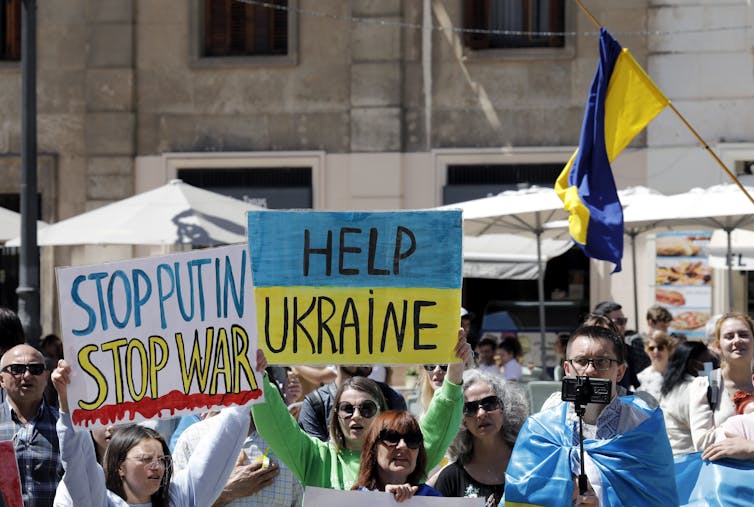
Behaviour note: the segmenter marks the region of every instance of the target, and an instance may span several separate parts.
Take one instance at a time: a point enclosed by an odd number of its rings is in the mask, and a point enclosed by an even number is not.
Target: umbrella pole
[[[725,229],[727,236],[727,253],[726,258],[728,281],[728,311],[734,311],[734,302],[733,304],[734,296],[733,284],[732,253],[732,243],[731,238],[732,230],[730,227]]]
[[[538,227],[535,231],[537,242],[537,255],[538,277],[538,294],[539,318],[541,341],[540,347],[541,357],[541,365],[542,371],[540,376],[543,380],[547,378],[546,369],[546,358],[547,350],[545,326],[544,288],[544,271],[542,266],[541,243],[541,237],[543,230]]]
[[[638,292],[636,256],[636,251],[635,240],[637,233],[633,228],[629,233],[629,236],[631,240],[631,244],[633,279],[633,291],[634,313],[634,323],[635,321],[634,329],[639,333],[639,321],[638,317],[639,313],[638,302]]]

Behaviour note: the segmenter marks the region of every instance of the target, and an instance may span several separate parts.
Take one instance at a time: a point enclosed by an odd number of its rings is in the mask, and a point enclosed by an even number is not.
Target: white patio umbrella
[[[237,243],[246,241],[246,211],[264,209],[246,202],[186,184],[180,180],[172,180],[167,184],[48,226],[38,232],[38,244],[42,246],[49,245],[120,244],[143,245],[169,245],[178,244],[200,246]],[[21,240],[17,238],[8,244],[18,245]]]
[[[0,243],[4,243],[10,239],[18,237],[21,232],[21,215],[18,213],[0,206]],[[37,222],[37,227],[40,228],[47,226],[46,222],[40,221]]]
[[[536,237],[539,316],[541,343],[541,363],[544,369],[546,362],[546,353],[544,299],[544,270],[542,266],[542,237],[545,232],[544,225],[545,223],[567,218],[568,214],[563,207],[563,203],[552,188],[534,187],[515,191],[506,191],[493,196],[444,206],[440,209],[462,209],[464,235],[477,236],[496,233],[532,234]]]
[[[730,184],[721,184],[704,189],[695,188],[685,193],[672,195],[660,200],[653,206],[628,206],[624,212],[624,223],[627,228],[632,227],[643,231],[668,229],[682,227],[705,227],[713,229],[721,229],[727,233],[728,305],[731,310],[733,302],[732,284],[732,266],[730,260],[732,231],[736,229],[754,230],[754,205],[737,185]],[[745,187],[748,193],[754,196],[754,187]]]

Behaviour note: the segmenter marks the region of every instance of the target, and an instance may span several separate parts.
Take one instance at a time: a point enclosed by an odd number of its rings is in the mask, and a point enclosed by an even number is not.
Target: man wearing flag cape
[[[626,369],[622,340],[614,331],[603,327],[585,326],[576,330],[568,342],[564,366],[566,377],[583,376],[610,380],[611,389],[609,404],[587,403],[583,419],[584,468],[588,481],[588,489],[585,495],[580,494],[576,479],[581,467],[579,448],[580,437],[578,421],[572,402],[564,402],[529,417],[519,434],[506,472],[504,502],[505,507],[518,507],[579,505],[622,506],[678,506],[672,453],[665,428],[662,412],[657,408],[653,409],[634,396],[616,397],[616,385]]]

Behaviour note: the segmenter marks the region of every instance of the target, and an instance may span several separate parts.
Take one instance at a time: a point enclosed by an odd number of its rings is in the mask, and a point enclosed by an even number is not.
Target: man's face
[[[584,336],[579,336],[572,341],[567,352],[567,359],[564,363],[564,369],[567,376],[586,376],[593,378],[609,379],[612,383],[612,391],[615,396],[617,383],[623,376],[627,366],[623,363],[617,363],[613,342],[605,339],[594,339]],[[598,368],[599,365],[589,362],[584,367],[577,364],[578,360],[597,360],[606,359],[609,364],[606,369]]]
[[[0,387],[5,389],[9,398],[17,404],[26,403],[36,403],[42,400],[43,394],[48,380],[49,372],[45,370],[45,364],[43,356],[35,349],[27,345],[19,345],[8,350],[0,362]],[[39,372],[41,367],[41,372],[37,375],[32,374]],[[15,374],[12,370],[18,370]]]
[[[486,365],[490,365],[494,363],[494,354],[495,350],[493,346],[489,345],[482,345],[478,347],[479,357],[479,363]]]
[[[615,310],[607,314],[607,317],[610,318],[617,328],[621,337],[624,337],[625,335],[627,320],[625,316],[621,310]]]

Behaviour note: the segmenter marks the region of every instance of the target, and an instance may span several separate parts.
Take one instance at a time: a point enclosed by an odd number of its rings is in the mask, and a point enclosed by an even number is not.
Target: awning
[[[754,271],[754,232],[740,229],[732,230],[731,239],[731,249],[732,269],[742,271]],[[727,269],[726,259],[727,245],[727,234],[722,230],[714,230],[710,244],[710,253],[709,262],[711,267],[718,269]]]
[[[464,260],[463,277],[478,278],[522,280],[532,280],[537,279],[537,250],[535,237],[522,236],[511,234],[489,234],[481,236],[464,236],[463,241]],[[571,239],[564,240],[542,239],[542,261],[545,263],[550,259],[565,253],[572,245]]]

